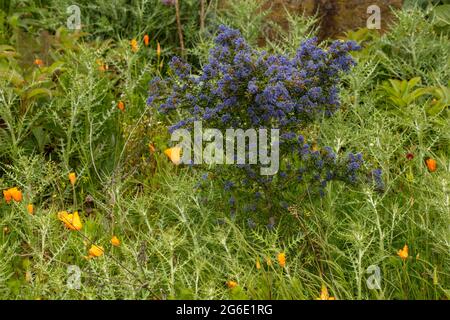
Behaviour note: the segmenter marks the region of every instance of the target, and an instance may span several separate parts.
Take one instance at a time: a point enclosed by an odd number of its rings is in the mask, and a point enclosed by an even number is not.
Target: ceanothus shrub
[[[330,147],[319,148],[305,138],[300,132],[307,132],[309,127],[321,117],[331,117],[339,108],[339,85],[342,73],[349,72],[355,63],[348,51],[361,49],[355,42],[334,41],[326,51],[318,46],[316,37],[303,42],[293,56],[271,54],[251,48],[242,37],[239,31],[221,25],[215,41],[215,46],[210,52],[208,61],[197,74],[193,74],[191,66],[176,57],[171,60],[169,76],[165,79],[155,78],[150,82],[150,94],[147,103],[155,108],[171,122],[170,132],[182,128],[192,130],[194,121],[202,121],[203,127],[216,128],[224,132],[229,128],[249,129],[276,128],[280,130],[280,169],[275,176],[261,176],[259,172],[260,164],[246,164],[234,166],[213,166],[215,180],[220,177],[224,184],[224,190],[230,193],[229,203],[232,213],[236,212],[239,200],[244,204],[244,210],[257,212],[258,206],[272,211],[287,207],[298,195],[308,193],[323,196],[328,183],[334,179],[354,184],[371,180],[378,189],[383,187],[380,170],[366,171],[361,154],[336,155]]]

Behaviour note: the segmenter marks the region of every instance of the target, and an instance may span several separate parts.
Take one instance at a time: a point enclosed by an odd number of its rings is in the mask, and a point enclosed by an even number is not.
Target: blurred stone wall
[[[271,8],[271,19],[287,29],[287,23],[283,6],[285,6],[290,12],[300,14],[304,12],[308,15],[312,15],[317,12],[320,19],[321,30],[320,34],[321,38],[329,37],[333,38],[337,36],[342,35],[344,31],[357,29],[361,27],[366,27],[366,22],[370,15],[367,12],[367,8],[371,5],[378,5],[381,10],[381,29],[386,30],[393,18],[390,7],[397,8],[401,8],[403,0],[271,0],[267,1],[261,0],[263,8]]]

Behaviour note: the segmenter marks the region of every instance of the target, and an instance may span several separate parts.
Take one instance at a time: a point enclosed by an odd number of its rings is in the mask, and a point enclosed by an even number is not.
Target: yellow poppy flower
[[[108,65],[103,63],[102,60],[98,59],[97,58],[96,62],[98,66],[98,70],[102,72],[104,72],[108,70],[109,69]]]
[[[91,247],[88,252],[88,256],[89,258],[98,257],[102,256],[104,253],[104,251],[103,247],[95,245],[91,245]]]
[[[334,297],[330,297],[328,291],[327,287],[323,284],[321,290],[320,297],[316,300],[335,300],[335,298]]]
[[[136,39],[132,39],[130,42],[131,48],[133,52],[137,52],[138,50],[138,43]]]
[[[68,177],[71,184],[73,186],[75,185],[77,178],[76,179],[76,174],[74,172],[70,172],[72,173],[69,173]]]
[[[175,147],[167,149],[164,152],[167,157],[175,164],[177,165],[180,164],[181,160],[181,148],[179,147]]]
[[[285,253],[279,253],[277,257],[278,262],[281,267],[284,268],[286,263],[286,258]]]
[[[3,195],[6,202],[9,203],[11,201],[12,197],[12,196],[9,189],[5,190],[3,190]]]
[[[42,67],[44,64],[43,60],[39,59],[35,59],[33,63],[39,67]]]
[[[115,236],[113,236],[111,240],[111,244],[114,246],[116,246],[116,247],[120,245],[120,240]]]
[[[161,54],[161,47],[159,42],[157,42],[157,49],[156,54],[157,52],[157,57],[159,58]]]
[[[406,243],[403,248],[403,249],[398,250],[398,252],[397,253],[400,258],[404,261],[408,258],[409,254],[408,256],[408,247]]]
[[[431,158],[430,158],[426,160],[426,164],[429,171],[431,172],[435,172],[437,169],[437,164],[436,160],[435,160]]]
[[[18,202],[22,201],[22,192],[16,187],[9,189],[9,192],[14,201]]]
[[[238,286],[238,283],[234,281],[231,280],[226,282],[226,286],[231,289],[232,289]]]
[[[125,106],[123,101],[119,101],[118,103],[118,107],[123,113],[125,110]]]
[[[81,220],[77,211],[76,211],[72,214],[70,214],[66,211],[62,211],[58,213],[58,219],[64,222],[65,226],[69,229],[78,231],[82,229],[82,224]]]

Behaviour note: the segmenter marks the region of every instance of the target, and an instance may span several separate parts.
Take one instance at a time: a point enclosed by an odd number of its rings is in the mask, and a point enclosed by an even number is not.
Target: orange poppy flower
[[[120,245],[120,240],[115,236],[113,236],[111,240],[111,244],[114,246],[116,246],[116,247]]]
[[[408,256],[408,247],[406,243],[403,248],[403,249],[398,250],[398,252],[397,253],[400,258],[404,261],[408,258],[409,254]]]
[[[6,202],[9,203],[11,201],[12,197],[11,193],[9,189],[5,190],[3,190],[3,195]]]
[[[27,206],[27,210],[29,214],[33,215],[34,211],[34,208],[33,204],[28,204]]]
[[[101,256],[104,254],[104,250],[103,247],[95,245],[91,245],[91,247],[88,252],[88,258],[100,257]]]
[[[149,143],[149,149],[151,153],[154,153],[156,151],[155,147],[153,143]]]
[[[75,185],[77,178],[76,179],[76,174],[74,172],[70,172],[72,173],[69,173],[68,177],[71,184],[73,186]]]
[[[132,39],[130,42],[131,48],[133,52],[137,52],[138,50],[138,43],[136,39]]]
[[[334,297],[330,297],[328,291],[327,287],[324,285],[322,285],[320,296],[317,300],[335,300],[335,298]]]
[[[286,258],[285,253],[279,253],[277,257],[277,259],[279,263],[279,264],[283,269],[285,266],[286,262]]]
[[[39,59],[35,59],[33,63],[39,67],[42,67],[44,64],[43,60]]]
[[[258,271],[261,267],[261,265],[259,259],[257,259],[256,262],[256,268]]]
[[[78,231],[82,229],[82,224],[81,220],[77,211],[76,211],[72,214],[70,214],[66,211],[62,211],[58,213],[58,219],[62,221],[65,225],[65,226],[71,230],[75,230]]]
[[[146,47],[147,46],[149,45],[149,36],[146,34],[143,39],[144,39],[144,43]]]
[[[123,113],[125,110],[125,106],[123,101],[119,101],[118,103],[118,107]]]
[[[108,65],[103,63],[101,59],[97,59],[96,62],[98,66],[98,70],[102,72],[107,71],[109,69]]]
[[[16,187],[9,189],[9,192],[14,201],[18,202],[22,201],[22,192]]]
[[[436,160],[435,160],[431,158],[430,158],[426,160],[426,164],[429,171],[431,172],[435,172],[437,169],[437,164]]]
[[[161,54],[161,47],[159,42],[157,42],[157,49],[156,54],[157,52],[157,57],[159,58]]]
[[[172,148],[166,149],[164,152],[167,157],[175,164],[177,165],[181,163],[181,148],[179,147],[174,147]]]
[[[226,286],[231,289],[232,289],[238,286],[238,283],[234,281],[231,280],[226,282]]]

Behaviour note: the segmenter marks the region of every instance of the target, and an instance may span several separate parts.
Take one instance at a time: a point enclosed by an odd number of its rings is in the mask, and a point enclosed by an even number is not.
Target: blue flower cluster
[[[210,52],[208,62],[203,66],[198,75],[192,74],[192,67],[175,56],[170,63],[171,70],[170,77],[166,79],[155,78],[150,84],[150,94],[147,103],[155,107],[163,114],[176,114],[178,118],[168,131],[184,128],[189,129],[194,121],[204,121],[209,127],[218,129],[237,128],[244,129],[275,128],[280,129],[280,170],[277,176],[259,176],[259,166],[246,164],[234,167],[235,171],[224,175],[224,191],[233,194],[229,199],[229,205],[235,212],[237,200],[236,195],[243,196],[247,192],[240,192],[247,189],[252,195],[246,200],[248,211],[256,211],[257,207],[252,202],[266,199],[272,203],[280,203],[280,207],[286,208],[289,204],[283,197],[283,192],[293,188],[298,191],[298,184],[306,185],[308,192],[316,192],[322,196],[329,181],[339,180],[354,184],[363,176],[365,165],[361,154],[350,154],[344,157],[336,155],[330,147],[319,148],[307,141],[299,132],[307,130],[309,125],[320,117],[333,115],[339,108],[339,87],[342,73],[348,72],[355,63],[349,52],[361,49],[354,41],[335,41],[327,49],[320,47],[316,38],[304,41],[293,56],[273,54],[251,48],[242,37],[239,31],[221,25],[215,41],[215,46]],[[379,188],[382,184],[381,171],[375,169],[372,173],[372,179]],[[273,199],[276,195],[281,199]]]
[[[280,129],[305,125],[318,116],[323,115],[330,116],[339,108],[338,87],[341,72],[348,72],[354,63],[349,51],[358,50],[359,46],[353,41],[346,42],[336,41],[326,50],[319,47],[315,38],[305,41],[293,57],[282,55],[272,55],[252,49],[242,37],[239,31],[221,25],[215,42],[216,46],[211,50],[208,63],[203,66],[199,76],[190,75],[191,67],[175,56],[170,65],[174,75],[171,79],[170,94],[166,95],[159,90],[152,90],[148,102],[152,103],[156,100],[165,99],[159,106],[160,112],[167,113],[176,109],[186,111],[186,118],[182,119],[171,128],[173,130],[184,127],[197,120],[204,120],[216,127],[224,126],[244,128],[249,127],[276,127]]]
[[[304,137],[300,134],[291,132],[282,134],[280,144],[280,153],[283,157],[280,170],[276,177],[258,175],[258,167],[246,164],[240,166],[243,173],[243,178],[237,180],[242,188],[236,189],[248,189],[251,180],[257,183],[264,191],[271,187],[275,189],[279,192],[289,189],[292,185],[301,183],[308,186],[308,192],[312,193],[316,193],[322,196],[325,194],[325,189],[330,181],[335,180],[343,181],[350,184],[356,184],[364,180],[364,161],[360,153],[356,154],[351,153],[346,157],[340,157],[329,147],[320,148],[305,141]],[[381,170],[377,169],[372,171],[372,180],[375,184],[377,189],[382,189],[382,174]],[[223,190],[230,191],[230,181],[226,179]],[[254,199],[258,200],[262,198],[260,190],[254,193]],[[234,183],[233,187],[238,187]]]

